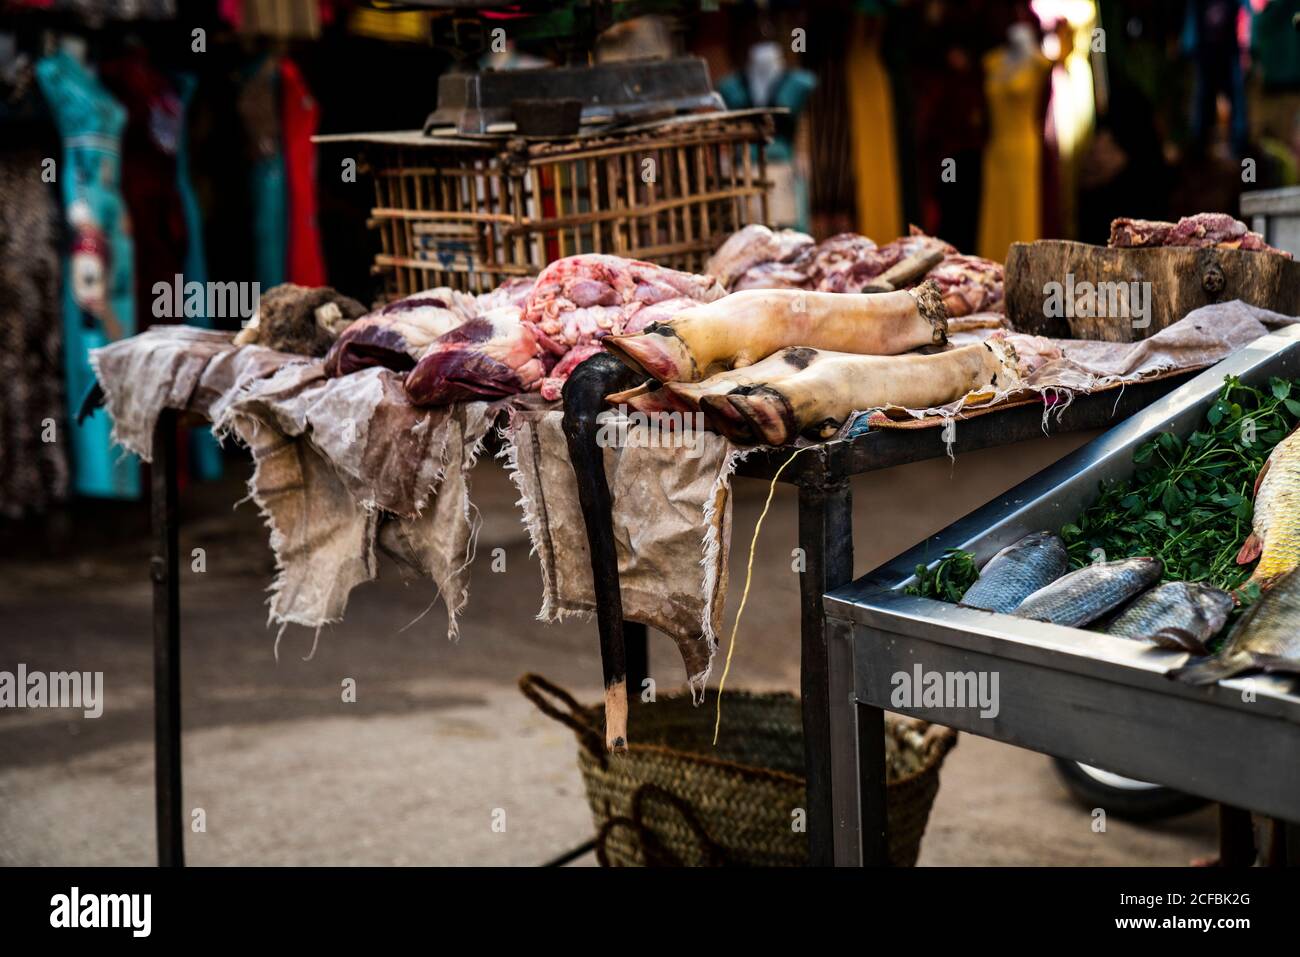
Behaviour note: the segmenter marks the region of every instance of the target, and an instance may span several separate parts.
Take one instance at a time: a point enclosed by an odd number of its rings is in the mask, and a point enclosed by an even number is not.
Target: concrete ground
[[[200,575],[183,566],[184,806],[204,819],[205,831],[187,834],[188,861],[197,864],[535,864],[587,838],[592,830],[570,732],[538,713],[514,686],[520,673],[538,671],[590,701],[598,697],[600,668],[594,624],[576,621],[550,626],[535,621],[541,583],[514,506],[515,492],[496,462],[484,459],[473,476],[473,496],[486,518],[459,644],[447,643],[441,605],[413,624],[432,599],[432,587],[403,584],[391,566],[353,594],[345,622],[324,631],[310,662],[311,632],[291,628],[275,662],[263,602],[272,567],[263,528],[250,504],[231,512],[246,464],[231,462],[239,478],[186,491],[182,554],[202,545],[208,568]],[[0,864],[147,865],[154,861],[149,544],[144,510],[104,505],[78,509],[55,553],[34,541],[7,548],[0,562],[0,669],[104,671],[104,716],[90,721],[71,711],[0,709]],[[1214,822],[1208,810],[1142,828],[1111,819],[1105,833],[1093,833],[1090,815],[1070,801],[1041,756],[966,735],[946,763],[920,862],[929,865],[1182,865],[1214,848]],[[1069,436],[907,466],[855,480],[856,572],[861,574],[1046,465],[1087,437]],[[798,689],[798,585],[788,557],[796,542],[794,494],[781,486],[766,523],[728,687]],[[738,481],[729,621],[744,578],[745,551],[767,487],[754,481]],[[652,669],[663,691],[683,680],[680,661],[668,639],[652,635]],[[506,570],[494,574],[486,557],[498,545],[506,549]],[[341,685],[355,679],[356,702],[342,701]]]

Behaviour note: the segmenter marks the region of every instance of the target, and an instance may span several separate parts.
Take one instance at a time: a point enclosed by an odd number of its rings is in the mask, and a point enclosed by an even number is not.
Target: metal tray
[[[1097,633],[1031,621],[904,594],[919,565],[933,566],[950,547],[969,550],[981,564],[1008,544],[1035,530],[1061,528],[1096,497],[1100,481],[1130,476],[1135,448],[1161,430],[1188,435],[1202,419],[1229,373],[1254,386],[1273,376],[1300,377],[1300,327],[1292,325],[1258,340],[1008,492],[872,572],[824,596],[835,683],[859,704],[911,713],[1000,740],[1174,786],[1218,800],[1231,801],[1250,778],[1253,808],[1300,821],[1300,765],[1268,759],[1266,744],[1300,744],[1300,682],[1281,676],[1243,676],[1200,689],[1169,680],[1165,672],[1187,660],[1187,655]],[[937,670],[993,669],[1002,676],[1003,714],[988,721],[959,709],[895,708],[890,705],[890,675],[921,662]],[[1187,746],[1192,746],[1201,757],[1189,763]]]

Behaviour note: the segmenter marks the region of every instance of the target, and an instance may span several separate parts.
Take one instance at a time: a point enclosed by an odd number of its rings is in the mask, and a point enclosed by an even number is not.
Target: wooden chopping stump
[[[1151,248],[1110,248],[1069,241],[1050,240],[1012,244],[1005,266],[1006,314],[1016,330],[1045,336],[1129,342],[1148,337],[1204,305],[1236,299],[1286,315],[1300,314],[1300,263],[1277,254],[1218,248],[1163,247]],[[1071,274],[1077,291],[1082,283],[1150,283],[1148,324],[1143,326],[1128,315],[1048,315],[1049,283],[1058,283],[1064,290]],[[1098,295],[1094,312],[1111,311]]]

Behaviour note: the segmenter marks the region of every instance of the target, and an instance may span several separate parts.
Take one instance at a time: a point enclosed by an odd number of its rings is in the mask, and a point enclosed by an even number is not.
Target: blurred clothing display
[[[851,134],[852,163],[856,183],[858,232],[870,237],[893,237],[903,234],[900,181],[895,131],[892,85],[881,58],[881,21],[875,17],[860,17],[855,20],[846,58],[845,77]]]
[[[185,225],[186,245],[183,273],[187,282],[194,281],[205,287],[208,277],[201,208],[194,188],[190,169],[189,116],[198,84],[197,78],[191,74],[180,74],[173,79],[180,105],[180,119],[175,158],[177,175],[176,185]],[[223,470],[219,444],[208,429],[198,428],[190,432],[189,448],[194,476],[206,480],[219,478]],[[199,316],[185,318],[187,323],[211,328],[213,317],[207,316],[206,303]]]
[[[765,41],[750,48],[746,70],[723,77],[716,86],[728,108],[735,110],[776,106],[788,111],[775,117],[775,136],[766,148],[767,170],[773,185],[769,208],[771,224],[807,230],[809,224],[808,161],[806,156],[797,154],[799,120],[817,83],[815,75],[807,70],[786,67],[781,45]]]
[[[1013,27],[1013,39],[1008,45],[991,51],[984,58],[986,95],[990,117],[990,137],[984,153],[983,186],[977,254],[997,262],[1004,261],[1012,242],[1029,242],[1041,238],[1043,135],[1043,98],[1052,63],[1038,51],[1028,27]]]
[[[1083,2],[1061,7],[1067,14],[1052,24],[1053,32],[1047,37],[1054,47],[1050,74],[1046,137],[1055,166],[1044,178],[1045,190],[1050,182],[1053,192],[1043,205],[1054,210],[1054,216],[1045,220],[1044,235],[1077,235],[1078,223],[1076,200],[1079,156],[1086,147],[1095,123],[1094,79],[1089,55],[1091,34],[1098,21],[1093,3]]]
[[[313,287],[326,285],[325,265],[317,214],[317,169],[316,148],[312,141],[319,124],[320,108],[307,87],[300,69],[292,60],[285,58],[280,62],[280,85],[284,162],[287,181],[288,202],[287,281]]]
[[[63,338],[59,308],[60,265],[58,243],[60,232],[58,207],[53,186],[42,180],[43,152],[9,137],[12,130],[0,128],[0,291],[0,441],[0,516],[11,519],[39,513],[67,497],[69,482],[66,439],[69,433],[60,357]]]
[[[1229,105],[1229,138],[1233,150],[1239,153],[1244,149],[1247,137],[1244,79],[1242,74],[1238,22],[1244,8],[1244,0],[1188,0],[1182,42],[1183,53],[1191,59],[1194,69],[1194,89],[1190,120],[1190,135],[1194,143],[1205,145],[1211,142],[1217,130],[1219,97],[1223,97]]]
[[[1261,10],[1257,4],[1253,5],[1250,22],[1250,53],[1261,84],[1266,91],[1300,91],[1300,35],[1293,24],[1295,18],[1300,15],[1300,0],[1268,0]]]
[[[188,239],[184,210],[178,188],[177,153],[182,132],[182,103],[170,79],[151,64],[145,49],[137,47],[123,56],[104,61],[97,66],[100,79],[126,110],[127,121],[123,138],[122,164],[126,172],[122,178],[122,189],[130,219],[135,262],[136,327],[142,329],[157,322],[185,322],[185,316],[155,316],[152,310],[155,284],[162,283],[170,287],[176,275],[184,271]]]
[[[135,498],[140,487],[138,462],[113,445],[107,416],[94,416],[78,427],[72,425],[77,405],[95,380],[87,358],[90,350],[135,333],[134,266],[128,216],[121,192],[121,142],[127,114],[97,79],[72,55],[61,50],[37,63],[37,76],[63,141],[63,154],[57,170],[70,245],[64,264],[63,299],[65,391],[70,408],[64,423],[72,447],[76,493],[90,496]]]
[[[280,128],[278,60],[267,55],[253,67],[239,94],[237,107],[245,126],[246,140],[250,151],[249,188],[252,200],[255,277],[264,290],[285,282],[288,238],[288,214],[285,165]]]

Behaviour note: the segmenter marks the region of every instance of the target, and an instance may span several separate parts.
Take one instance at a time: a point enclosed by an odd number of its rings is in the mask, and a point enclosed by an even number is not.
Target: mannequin
[[[1005,261],[1010,244],[1041,239],[1041,178],[1043,146],[1042,104],[1051,63],[1039,50],[1037,36],[1029,23],[1014,23],[1008,31],[1006,44],[985,55],[985,82],[990,118],[990,135],[984,155],[978,255],[998,262]]]

